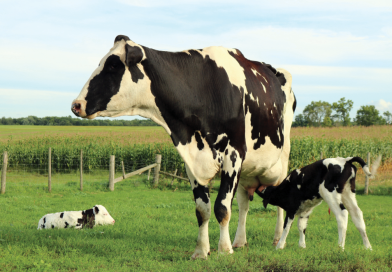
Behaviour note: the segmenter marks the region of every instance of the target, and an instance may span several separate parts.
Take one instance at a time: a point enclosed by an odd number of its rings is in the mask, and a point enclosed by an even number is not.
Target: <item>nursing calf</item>
[[[38,225],[38,229],[63,228],[67,228],[74,227],[75,229],[88,228],[92,228],[96,225],[106,225],[110,224],[114,225],[115,221],[110,215],[104,206],[100,205],[96,205],[91,209],[80,211],[67,211],[49,214],[42,217],[39,221]]]
[[[299,246],[305,248],[305,233],[309,216],[315,207],[325,200],[335,215],[337,220],[339,236],[339,245],[344,248],[349,212],[355,225],[361,234],[364,244],[367,249],[372,249],[366,233],[362,212],[358,206],[355,195],[355,187],[356,167],[351,163],[358,162],[368,176],[374,176],[381,158],[373,164],[372,174],[368,167],[360,157],[356,157],[342,158],[338,157],[321,160],[300,169],[296,169],[289,174],[279,186],[273,187],[260,186],[256,193],[265,200],[263,200],[264,208],[269,204],[278,206],[282,208],[286,211],[283,234],[275,249],[283,249],[289,231],[295,216],[299,216],[298,223],[298,227],[300,235]]]

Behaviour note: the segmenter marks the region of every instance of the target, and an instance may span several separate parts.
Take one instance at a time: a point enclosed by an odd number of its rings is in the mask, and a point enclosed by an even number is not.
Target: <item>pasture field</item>
[[[373,247],[373,251],[366,251],[363,247],[362,240],[353,223],[349,220],[345,251],[341,251],[337,246],[338,237],[336,220],[332,214],[328,215],[328,206],[324,203],[316,208],[310,219],[306,234],[307,249],[298,248],[298,231],[294,223],[287,240],[287,245],[284,250],[276,251],[272,245],[277,210],[272,206],[263,208],[261,199],[257,196],[251,203],[247,223],[248,246],[242,249],[236,249],[233,255],[218,255],[217,250],[219,235],[219,226],[213,214],[211,218],[209,232],[211,247],[211,254],[207,260],[190,261],[190,257],[195,247],[198,229],[192,192],[186,183],[181,186],[175,185],[177,189],[162,185],[157,189],[151,189],[143,176],[118,183],[114,192],[107,191],[107,180],[103,179],[88,183],[83,192],[77,191],[75,182],[62,182],[53,187],[53,193],[48,193],[44,183],[36,182],[33,175],[30,180],[35,186],[12,183],[7,184],[7,193],[0,196],[0,271],[19,271],[23,270],[44,271],[220,271],[390,271],[392,267],[392,215],[390,211],[392,200],[391,196],[357,196],[359,205],[364,213],[368,236]],[[99,226],[92,229],[61,229],[37,230],[38,220],[47,213],[91,208],[94,204],[101,204],[105,206],[116,221],[115,226]],[[234,239],[238,217],[238,205],[234,199],[232,218],[230,224],[230,236]],[[214,201],[217,195],[215,187],[210,197]]]

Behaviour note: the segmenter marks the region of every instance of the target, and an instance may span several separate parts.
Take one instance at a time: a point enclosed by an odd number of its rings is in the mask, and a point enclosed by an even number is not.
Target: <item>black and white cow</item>
[[[69,228],[74,227],[75,229],[88,228],[92,228],[96,225],[105,225],[114,224],[115,220],[110,215],[105,207],[101,205],[96,205],[91,209],[80,211],[67,211],[49,214],[42,217],[39,221],[38,225],[38,229],[64,228]]]
[[[199,226],[199,233],[193,258],[206,258],[210,250],[208,227],[211,211],[210,197],[207,185],[217,173],[221,172],[221,184],[214,207],[215,215],[220,225],[219,252],[233,252],[229,234],[229,225],[233,197],[238,187],[239,220],[237,232],[233,243],[233,247],[242,247],[247,243],[245,231],[246,216],[249,208],[249,199],[253,199],[254,192],[261,184],[277,185],[286,177],[290,147],[290,129],[296,104],[295,98],[291,88],[292,76],[282,68],[277,70],[267,64],[246,59],[239,50],[220,47],[210,47],[179,52],[167,52],[154,50],[131,41],[128,37],[121,35],[115,38],[114,45],[101,61],[73,103],[71,108],[74,114],[83,118],[112,117],[127,115],[139,115],[150,119],[163,127],[170,136],[176,148],[186,164],[186,169],[193,191],[196,204],[196,215]],[[283,211],[279,208],[275,239],[279,241],[283,228]]]
[[[361,235],[366,249],[372,249],[366,233],[362,212],[358,206],[355,195],[355,189],[356,167],[351,163],[356,162],[360,164],[367,176],[374,176],[380,161],[375,163],[371,173],[365,162],[359,157],[339,158],[330,158],[321,160],[309,165],[291,172],[283,181],[279,186],[262,186],[255,192],[263,198],[264,207],[270,204],[283,208],[286,212],[283,234],[275,249],[283,249],[290,228],[295,216],[299,216],[298,223],[298,228],[300,236],[299,242],[299,246],[305,248],[305,233],[309,216],[315,207],[325,200],[335,215],[337,220],[339,237],[339,245],[344,248],[349,212],[354,223]]]

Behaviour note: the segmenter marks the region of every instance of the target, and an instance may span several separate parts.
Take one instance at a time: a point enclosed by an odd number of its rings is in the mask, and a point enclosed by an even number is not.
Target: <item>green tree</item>
[[[350,123],[349,113],[351,110],[353,106],[353,101],[351,100],[345,100],[345,96],[338,101],[339,102],[334,102],[332,105],[332,110],[334,110],[336,112],[332,117],[336,119],[342,123],[344,127],[345,126],[348,126]]]
[[[299,114],[295,116],[295,119],[293,123],[292,122],[292,127],[306,127],[308,123],[307,122],[303,114]]]
[[[388,125],[391,125],[392,123],[392,113],[391,113],[388,111],[387,111],[382,114],[385,116],[385,120]]]
[[[312,126],[318,126],[325,125],[324,121],[328,116],[327,123],[329,123],[328,118],[330,121],[330,117],[332,112],[331,106],[332,105],[327,102],[323,101],[312,101],[311,104],[307,105],[304,110],[303,114],[307,122]]]
[[[357,111],[356,120],[357,125],[367,126],[374,125],[378,125],[385,124],[385,120],[379,115],[379,111],[372,105],[368,106],[361,106],[359,110]]]

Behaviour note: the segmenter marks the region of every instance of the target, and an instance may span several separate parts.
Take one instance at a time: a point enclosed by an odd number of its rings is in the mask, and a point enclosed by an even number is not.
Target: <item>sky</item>
[[[115,37],[120,34],[129,36],[136,43],[159,50],[174,51],[218,45],[240,49],[247,58],[268,63],[277,68],[286,68],[293,76],[292,87],[297,99],[297,115],[312,101],[337,102],[342,96],[355,102],[349,117],[353,118],[361,105],[375,105],[380,112],[392,110],[392,0],[277,0],[273,1],[227,0],[171,0],[120,0],[114,1],[66,0],[8,1],[0,0],[0,117],[53,116],[71,116],[70,106],[102,58],[112,46]],[[131,119],[135,117],[125,117],[120,119]]]

